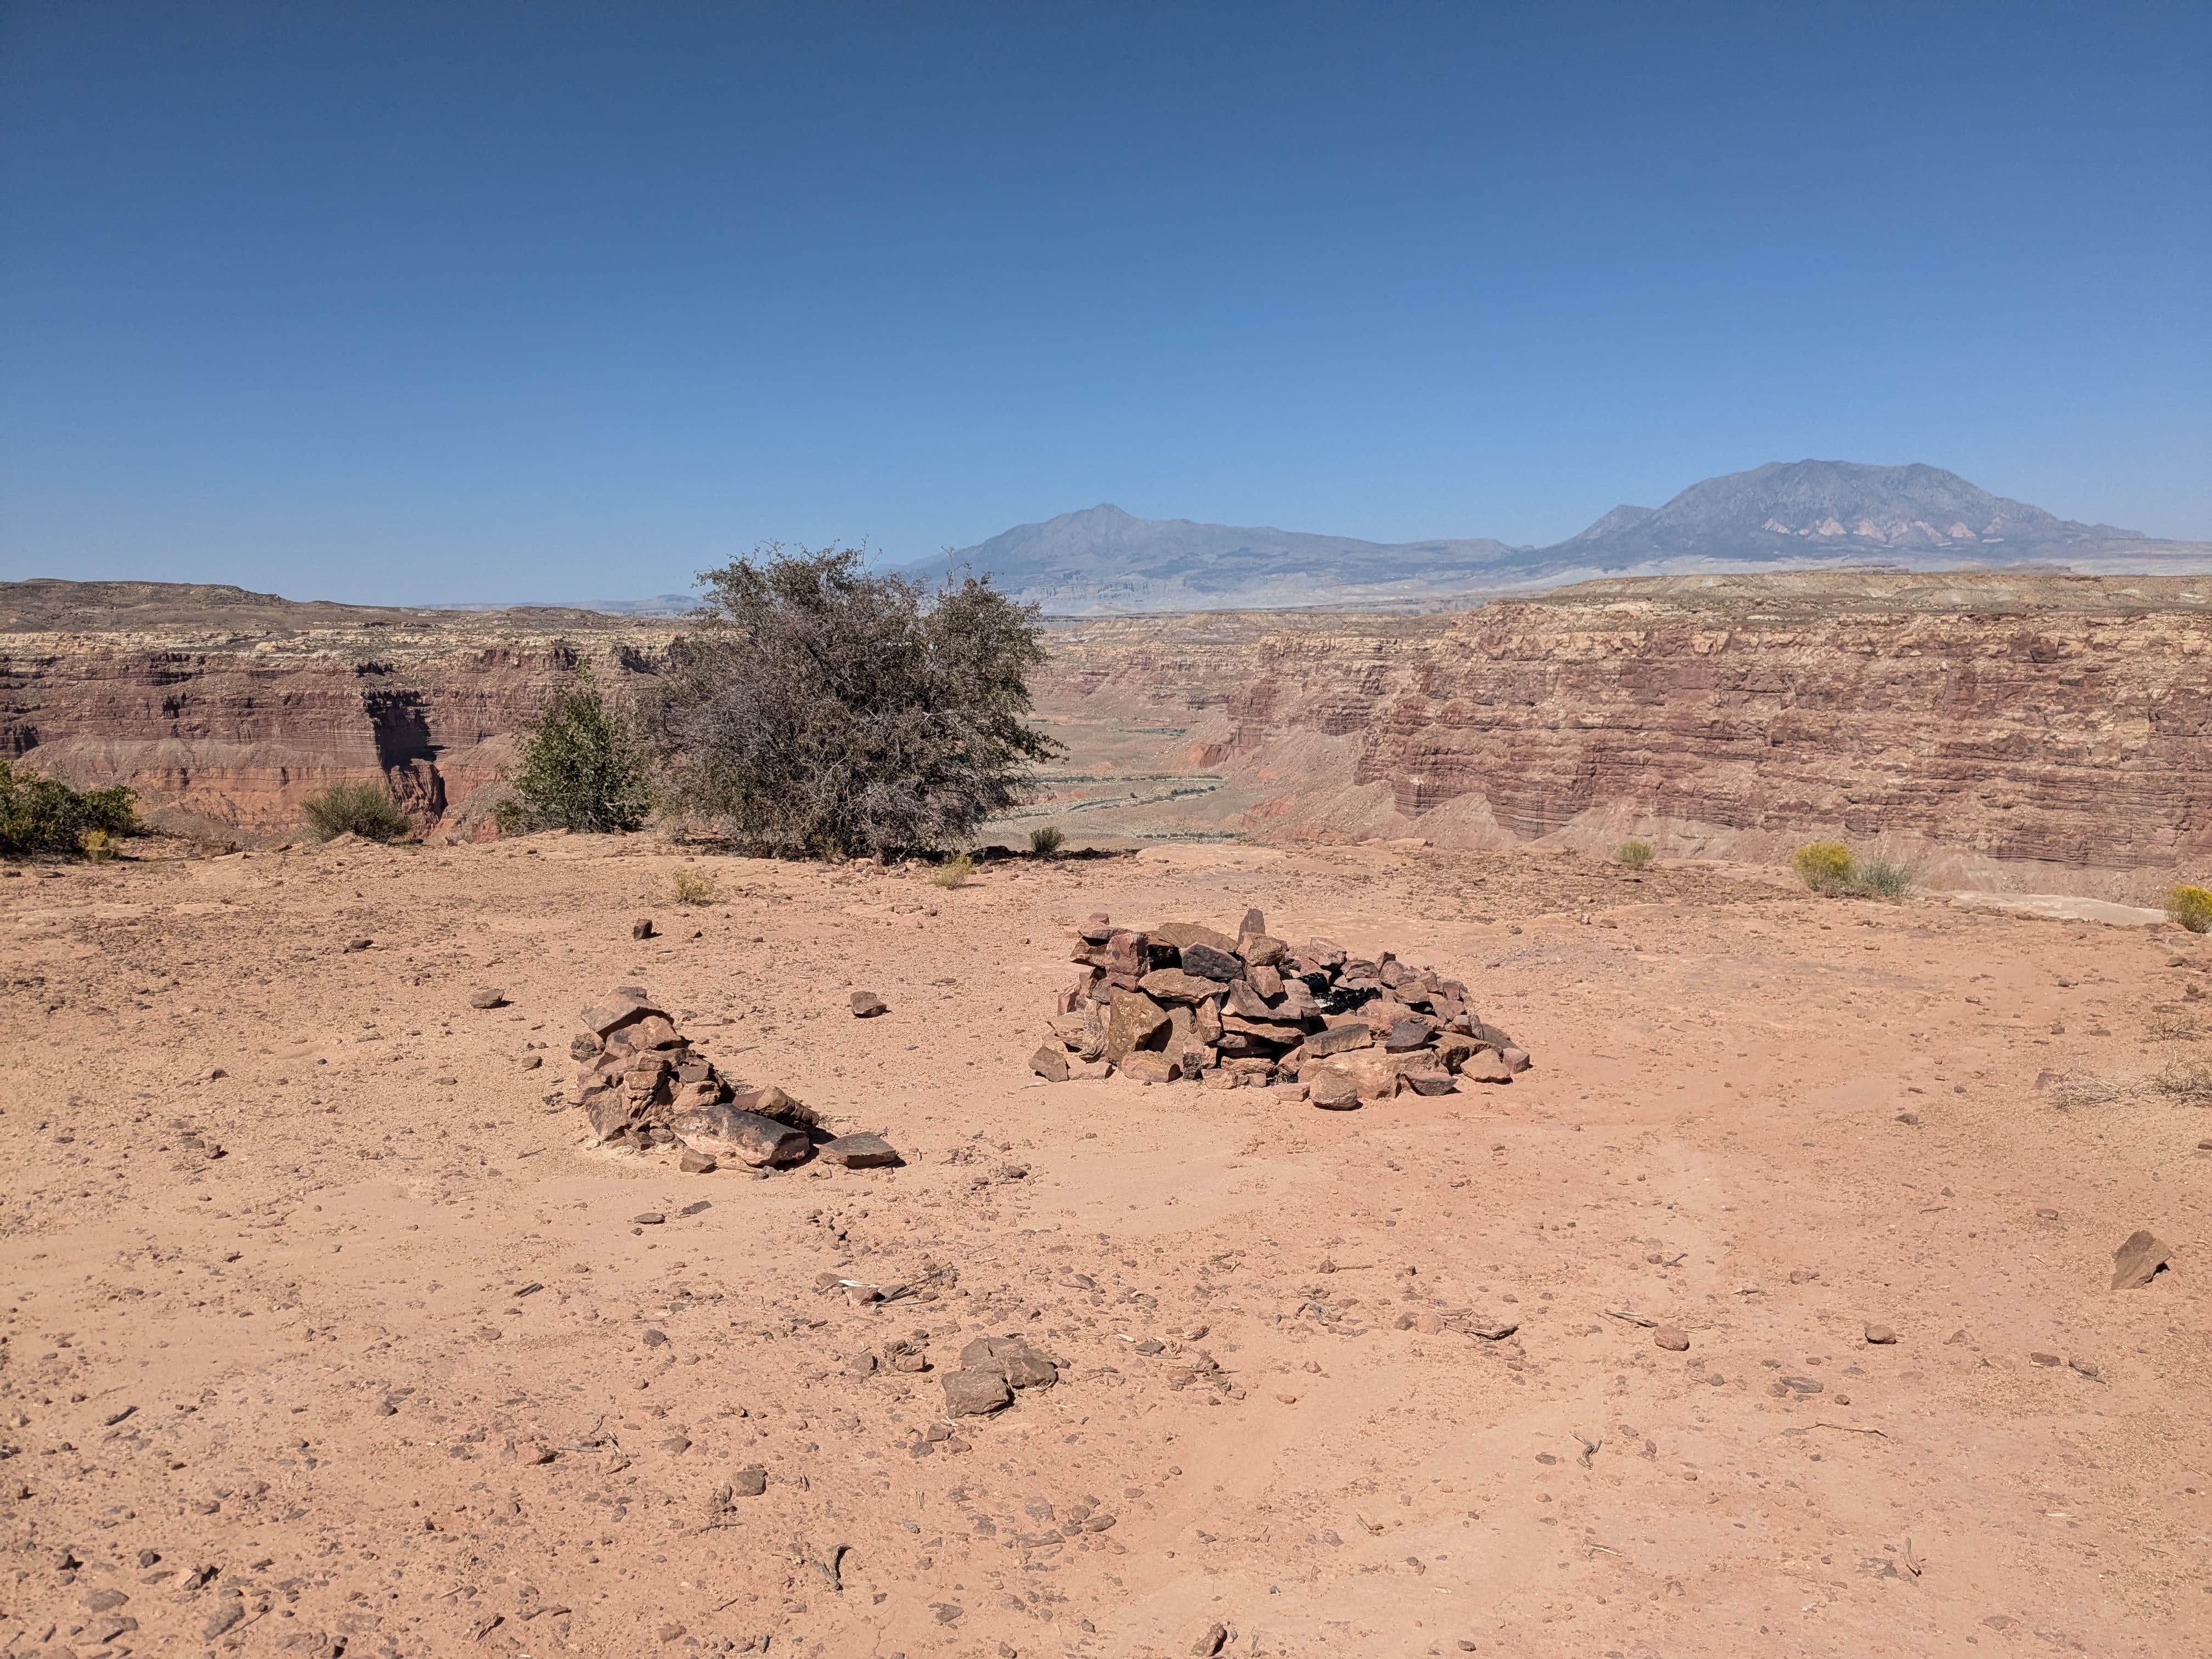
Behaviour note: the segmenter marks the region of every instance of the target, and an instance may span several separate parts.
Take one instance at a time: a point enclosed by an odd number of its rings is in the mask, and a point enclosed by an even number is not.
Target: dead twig
[[[1626,1310],[1604,1310],[1605,1316],[1644,1328],[1656,1328],[1657,1322]]]

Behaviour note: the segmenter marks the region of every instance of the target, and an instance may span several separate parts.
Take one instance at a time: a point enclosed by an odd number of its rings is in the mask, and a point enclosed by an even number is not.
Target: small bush
[[[1826,896],[1837,896],[1849,892],[1856,874],[1856,863],[1845,844],[1839,842],[1819,842],[1799,847],[1791,855],[1790,866],[1809,890]]]
[[[1030,845],[1032,854],[1041,857],[1052,857],[1059,852],[1064,844],[1066,837],[1063,831],[1056,826],[1045,826],[1032,830],[1030,835]]]
[[[42,854],[67,857],[90,856],[86,837],[95,833],[109,838],[131,834],[138,829],[134,794],[128,788],[118,787],[82,792],[33,773],[19,772],[9,762],[0,761],[0,856],[20,857]]]
[[[699,906],[713,904],[718,901],[720,896],[716,883],[709,874],[690,870],[678,870],[672,878],[672,897],[678,905]]]
[[[113,855],[112,838],[106,830],[97,829],[85,830],[81,838],[80,846],[86,858],[91,862],[105,862]]]
[[[501,828],[512,831],[559,828],[589,833],[626,831],[639,828],[652,802],[643,753],[627,720],[606,705],[588,664],[580,666],[574,681],[556,690],[523,735],[520,769],[512,781],[514,798],[501,805],[497,815]]]
[[[381,786],[363,781],[337,781],[303,802],[303,813],[307,827],[318,839],[326,841],[344,832],[380,842],[395,842],[405,836],[412,828],[387,790]]]
[[[1858,896],[1894,901],[1901,900],[1909,894],[1913,884],[1912,872],[1907,866],[1893,860],[1875,858],[1858,863],[1850,890]]]
[[[1631,839],[1616,848],[1613,856],[1616,862],[1632,871],[1641,871],[1651,863],[1655,856],[1654,849],[1649,842],[1640,839]]]
[[[2061,1111],[2117,1103],[2130,1098],[2135,1085],[2118,1079],[2083,1074],[2062,1077],[2051,1085],[2049,1096],[2053,1107]]]
[[[2167,894],[2165,907],[2167,916],[2191,933],[2212,933],[2212,890],[2202,886],[2184,884],[2172,887]]]
[[[969,854],[963,853],[945,860],[931,877],[932,881],[939,887],[950,890],[963,886],[973,875],[975,863]]]
[[[2187,1104],[2212,1107],[2212,1064],[2196,1060],[2177,1059],[2171,1061],[2152,1079],[2152,1086],[2166,1096]]]

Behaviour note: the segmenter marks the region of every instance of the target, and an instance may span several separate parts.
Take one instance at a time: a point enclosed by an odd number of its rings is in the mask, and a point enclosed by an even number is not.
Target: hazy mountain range
[[[1511,546],[1487,537],[1392,544],[1277,529],[1139,519],[1108,504],[1016,527],[951,556],[990,574],[1007,591],[1054,614],[1272,608],[1428,608],[1467,596],[1551,586],[1594,577],[1869,565],[1925,569],[2041,563],[2086,571],[2172,574],[2212,569],[2212,544],[2152,540],[2134,531],[2065,520],[2036,507],[1993,495],[1941,468],[1808,460],[1770,465],[1697,483],[1660,507],[1618,506],[1576,537],[1548,547]],[[942,556],[903,567],[927,575],[944,569]]]

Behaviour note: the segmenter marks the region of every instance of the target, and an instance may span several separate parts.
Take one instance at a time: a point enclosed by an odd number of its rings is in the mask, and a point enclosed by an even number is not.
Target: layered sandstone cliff
[[[1052,662],[1036,686],[1041,712],[1070,726],[1103,720],[1183,728],[1182,761],[1220,769],[1228,816],[1244,832],[1271,836],[1422,836],[1447,846],[1541,842],[1597,848],[1642,833],[1671,853],[1769,858],[1816,833],[1837,833],[1963,876],[1987,878],[1997,865],[2158,872],[2212,862],[2212,586],[2192,580],[1854,573],[1600,582],[1436,619],[1274,615],[1089,621],[1055,630]]]
[[[588,659],[617,699],[651,671],[672,624],[573,611],[524,609],[482,615],[297,604],[231,589],[160,584],[25,583],[0,587],[0,754],[85,787],[125,783],[137,791],[144,815],[155,826],[229,842],[282,839],[296,831],[303,800],[333,780],[382,780],[425,831],[468,834],[480,828],[519,729],[580,661]]]
[[[1230,612],[1056,623],[1049,661],[1032,682],[1040,719],[1074,750],[1053,787],[1068,808],[1101,778],[1142,807],[1140,833],[1243,835],[1265,839],[1419,836],[1443,845],[1609,847],[1631,833],[1652,837],[1664,854],[1770,860],[1817,833],[1911,857],[1936,878],[2088,890],[2088,873],[2140,872],[2143,883],[2212,865],[2212,585],[2195,579],[1844,573],[1601,582],[1443,617]],[[82,785],[131,784],[156,823],[242,841],[295,834],[301,800],[334,778],[384,778],[432,834],[477,834],[523,722],[584,658],[619,699],[651,674],[677,623],[523,609],[482,615],[299,605],[234,591],[131,585],[0,584],[0,752]],[[1078,831],[1114,817],[1066,816]]]

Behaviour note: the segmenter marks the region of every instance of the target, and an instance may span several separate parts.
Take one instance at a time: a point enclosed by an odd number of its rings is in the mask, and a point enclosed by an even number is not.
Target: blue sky
[[[2212,538],[2212,8],[2177,6],[896,6],[612,3],[0,0],[0,574],[223,580],[302,597],[422,602],[613,597],[668,591],[759,541],[857,541],[903,560],[1103,500],[1135,512],[1400,539],[1447,534],[1554,541],[1624,500],[1653,506],[1702,476],[1802,457],[1936,464],[2065,515]]]

